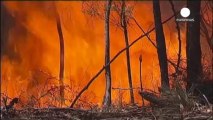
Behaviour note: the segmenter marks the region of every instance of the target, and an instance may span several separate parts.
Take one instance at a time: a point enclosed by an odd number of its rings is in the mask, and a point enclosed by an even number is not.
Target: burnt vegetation
[[[207,44],[208,50],[212,51],[212,44],[213,40],[212,29],[212,19],[213,3],[210,1],[192,1],[182,2],[183,6],[188,8],[191,12],[189,18],[193,18],[194,22],[177,22],[176,19],[181,18],[180,14],[179,3],[171,0],[162,2],[158,0],[149,1],[153,8],[153,11],[149,11],[153,18],[153,24],[149,29],[145,30],[135,15],[134,9],[138,1],[120,1],[109,0],[105,1],[82,1],[82,11],[91,21],[95,19],[102,20],[103,24],[104,37],[102,38],[104,49],[103,63],[103,67],[93,74],[86,84],[82,86],[67,85],[64,81],[65,79],[66,39],[65,35],[66,31],[62,18],[57,8],[57,2],[51,5],[53,6],[55,26],[58,35],[59,55],[59,63],[55,63],[59,66],[58,77],[47,70],[35,69],[32,73],[32,79],[28,87],[27,91],[19,91],[17,97],[11,98],[8,94],[1,91],[1,119],[8,119],[71,119],[75,120],[102,119],[107,120],[116,119],[120,120],[125,119],[174,119],[178,120],[181,119],[185,120],[198,119],[212,119],[213,89],[212,61],[206,60],[206,49],[202,48],[203,44]],[[149,41],[151,46],[155,48],[157,57],[158,65],[160,71],[159,76],[160,82],[160,86],[153,86],[159,91],[150,90],[145,87],[146,84],[142,78],[145,76],[143,68],[145,58],[142,51],[138,57],[138,69],[140,73],[138,73],[138,86],[133,80],[133,74],[135,74],[131,62],[132,59],[131,48],[144,39]],[[9,32],[16,21],[6,8],[6,4],[1,4],[1,15],[6,16],[1,18],[1,52],[1,56],[9,56],[9,58],[14,60],[11,56],[17,51],[16,46],[10,45],[9,38]],[[119,82],[112,76],[113,72],[112,64],[120,57],[123,52],[125,54],[124,65],[126,69],[127,80],[128,88],[117,87],[113,87],[113,82]],[[87,91],[98,77],[104,72],[105,86],[99,86],[104,88],[104,93],[101,105],[91,102],[96,95]],[[178,47],[176,51],[175,57],[170,57],[168,49],[169,47],[168,42],[164,28],[169,22],[173,23],[175,32],[177,36],[175,39]],[[111,54],[112,35],[113,27],[122,32],[123,46],[121,50],[115,52],[113,56]],[[173,14],[163,19],[163,11],[162,4],[167,4],[171,7],[167,9]],[[130,33],[130,28],[138,28],[140,35],[135,39],[131,40]],[[123,103],[123,96],[124,91],[128,92],[129,103]],[[112,96],[113,91],[118,91],[116,102],[113,102]],[[136,103],[136,94],[140,96],[140,102]],[[208,59],[213,59],[212,53],[207,55]],[[1,76],[1,81],[7,79]],[[151,34],[154,34],[155,38],[151,37]],[[184,51],[187,56],[184,57]],[[70,78],[71,83],[74,81]],[[140,47],[144,47],[142,44]]]

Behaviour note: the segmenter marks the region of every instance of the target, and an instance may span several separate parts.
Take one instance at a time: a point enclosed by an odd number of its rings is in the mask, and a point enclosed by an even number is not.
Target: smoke
[[[14,59],[15,56],[15,59],[17,55],[16,55],[14,46],[10,44],[8,40],[9,36],[9,32],[10,30],[14,25],[15,20],[11,15],[3,4],[1,4],[1,19],[2,17],[1,24],[1,57],[5,55],[6,55],[9,57],[7,58]]]
[[[8,93],[9,96],[16,96],[20,94],[22,90],[25,91],[32,92],[26,87],[32,84],[34,80],[34,76],[37,76],[36,71],[40,69],[47,69],[44,65],[44,56],[45,44],[40,36],[30,28],[28,22],[32,20],[30,15],[35,13],[25,8],[31,3],[23,3],[23,6],[20,6],[20,3],[10,2],[3,2],[1,11],[1,18],[3,19],[1,23],[1,50],[2,50],[1,55],[2,82],[1,84],[3,92]],[[39,7],[40,3],[34,3],[35,7]],[[29,8],[33,9],[33,6],[31,5]],[[35,22],[31,24],[37,24]]]
[[[48,2],[14,2],[11,1],[7,2],[3,2],[1,12],[4,17],[1,24],[2,39],[1,43],[2,83],[2,88],[3,92],[7,92],[11,97],[19,95],[20,91],[24,90],[29,94],[36,94],[37,90],[45,85],[49,76],[38,71],[44,71],[58,79],[59,67],[59,40],[56,26],[55,15],[55,10],[59,13],[62,24],[62,30],[64,38],[65,48],[65,85],[74,86],[73,89],[78,92],[104,65],[104,22],[102,19],[90,18],[82,12],[82,2]],[[139,87],[139,57],[142,53],[143,59],[142,67],[143,75],[143,82],[144,88],[155,90],[160,85],[158,61],[155,47],[144,37],[142,40],[130,48],[133,84],[135,88]],[[128,81],[126,63],[126,56],[124,52],[111,65],[113,87],[117,87],[128,88]],[[153,23],[152,2],[143,2],[137,1],[137,4],[135,4],[134,13],[135,18],[145,31],[153,27]],[[104,93],[105,80],[103,72],[82,97],[93,95],[97,96],[93,99],[88,101],[101,103]],[[125,47],[124,37],[122,31],[116,27],[110,26],[111,50],[111,58],[119,51]],[[177,47],[177,41],[176,37],[170,37],[171,35],[175,36],[176,32],[174,22],[170,22],[171,30],[168,27],[164,27],[167,44],[170,38],[176,49]],[[128,27],[129,33],[129,43],[142,34],[141,30],[135,25]],[[168,18],[172,13],[170,7],[162,5],[162,20]],[[125,103],[129,101],[129,91],[125,91],[123,96]],[[177,55],[173,47],[169,48],[169,56],[173,55]],[[58,85],[57,79],[48,81],[48,83]],[[118,91],[113,90],[113,100],[115,101]],[[135,96],[138,101],[142,100],[135,90]],[[155,35],[153,32],[150,36],[154,42],[155,40]],[[66,92],[67,96],[72,96],[77,93],[70,93]]]

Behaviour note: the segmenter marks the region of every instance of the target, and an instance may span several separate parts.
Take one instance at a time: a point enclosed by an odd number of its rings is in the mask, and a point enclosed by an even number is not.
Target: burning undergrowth
[[[4,30],[1,37],[3,38],[1,42],[5,45],[2,46],[1,61],[2,78],[1,91],[11,97],[19,97],[23,90],[26,95],[21,96],[39,96],[37,90],[41,91],[45,86],[58,86],[59,56],[59,43],[55,19],[53,3],[49,2],[24,2],[20,4],[19,2],[3,2],[1,14],[5,16],[2,25],[4,26],[1,26]],[[103,24],[101,20],[97,20],[95,24],[90,20],[86,19],[86,15],[81,10],[81,2],[70,2],[69,4],[61,2],[57,2],[56,5],[57,11],[59,11],[62,24],[62,29],[64,34],[65,44],[65,68],[64,79],[66,86],[72,87],[75,91],[84,86],[87,82],[103,64],[104,41],[102,40],[103,36]],[[112,75],[114,79],[113,86],[116,87],[128,87],[127,79],[127,75],[121,77],[121,73],[126,72],[125,62],[124,63],[125,56],[121,55],[112,65]],[[138,55],[142,52],[144,53],[144,57],[152,57],[153,54],[156,58],[153,47],[149,47],[151,50],[144,50],[138,45],[131,49],[133,73],[134,82],[135,82],[137,86],[139,76],[138,75]],[[91,88],[88,93],[94,94],[95,98],[90,102],[96,103],[100,105],[104,91],[104,84],[104,75],[102,74]],[[120,31],[115,28],[116,34],[112,33],[112,56],[124,46]],[[144,69],[152,69],[147,65],[151,63],[156,66],[156,60],[149,61],[148,59],[144,59]],[[152,90],[153,86],[158,86],[159,82],[153,82],[149,81],[143,84]],[[158,68],[148,76],[156,77],[159,75]],[[124,93],[123,98],[125,102],[129,101],[127,92]],[[40,71],[46,71],[49,75],[54,76],[54,79],[48,79],[49,76]],[[72,96],[69,92],[65,92],[66,96]],[[116,90],[113,95],[114,95],[113,100],[117,95]],[[148,46],[149,42],[145,42],[144,45]],[[144,76],[144,81],[149,78]],[[46,92],[50,87],[45,88]],[[133,39],[134,31],[131,35]],[[143,73],[149,73],[148,70]],[[140,98],[137,94],[136,98]],[[70,97],[69,99],[74,99]]]
[[[2,2],[1,7],[1,14],[3,17],[1,23],[1,98],[1,110],[3,118],[32,119],[43,119],[53,117],[57,119],[108,119],[121,117],[125,118],[138,119],[146,118],[151,119],[190,119],[194,117],[203,118],[211,118],[212,108],[212,81],[212,65],[210,68],[212,57],[212,53],[208,54],[210,49],[206,49],[206,44],[201,36],[201,41],[203,56],[202,62],[203,68],[203,76],[199,78],[200,82],[194,85],[188,93],[185,89],[187,78],[186,54],[182,52],[179,65],[176,69],[178,45],[178,36],[172,16],[172,12],[165,7],[162,11],[162,21],[166,20],[163,24],[167,47],[168,65],[170,85],[171,89],[159,89],[160,84],[160,72],[156,50],[156,45],[153,16],[145,11],[153,11],[151,2],[132,2],[127,5],[127,22],[130,27],[128,29],[129,35],[131,67],[133,88],[128,87],[128,79],[126,61],[125,55],[121,52],[125,46],[124,38],[121,27],[123,23],[120,20],[121,3],[117,1],[112,4],[112,13],[110,21],[111,57],[113,61],[111,64],[112,78],[112,106],[107,109],[102,109],[102,100],[104,95],[105,85],[104,73],[96,74],[98,70],[104,71],[104,36],[104,7],[106,3],[102,1],[97,3],[93,2],[26,2]],[[185,45],[186,39],[185,35],[186,31],[184,23],[180,23],[179,30],[183,47]],[[64,63],[63,85],[60,85],[61,61],[63,57]],[[61,47],[59,44],[59,38],[61,41],[60,31],[64,40],[64,56],[61,57]],[[134,91],[135,104],[129,104],[130,99],[129,94],[130,89]],[[137,37],[147,30],[152,32],[142,37],[143,42],[137,42]],[[180,8],[184,6],[184,2],[177,2],[175,7]],[[162,6],[166,6],[168,2],[163,2]],[[181,51],[187,51],[182,47]],[[93,79],[97,79],[92,85]],[[63,98],[61,90],[64,90]],[[75,106],[69,106],[74,103]],[[91,11],[87,10],[92,7]],[[138,107],[142,104],[143,107]],[[167,21],[166,19],[172,17]]]
[[[195,119],[212,119],[212,104],[208,100],[204,94],[200,93],[200,95],[196,96],[191,93],[187,93],[180,85],[176,80],[176,84],[173,89],[167,90],[165,88],[161,94],[159,94],[149,90],[145,90],[140,93],[142,97],[146,100],[150,102],[150,104],[146,106],[140,107],[137,105],[125,105],[121,106],[113,105],[107,110],[100,109],[99,107],[94,105],[87,110],[83,109],[75,108],[61,108],[55,107],[41,108],[39,109],[34,107],[30,107],[23,109],[19,110],[15,109],[2,109],[2,118],[5,119],[48,119],[48,118],[65,120],[68,119],[84,120],[91,119],[101,119],[105,120],[116,119],[128,119],[132,120],[139,119],[137,120],[144,119],[171,119],[178,120],[182,119],[186,120]],[[13,100],[8,105],[15,100]]]

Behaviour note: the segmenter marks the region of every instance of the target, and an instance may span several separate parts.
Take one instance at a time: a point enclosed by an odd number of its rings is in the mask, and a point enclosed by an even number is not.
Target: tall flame
[[[48,84],[54,85],[58,85],[59,61],[59,41],[52,2],[13,2],[2,2],[14,23],[10,28],[6,46],[4,48],[8,53],[3,55],[1,61],[2,65],[1,70],[2,68],[2,92],[7,93],[9,97],[21,96],[26,99],[33,95],[37,96],[41,95],[44,86]],[[85,86],[91,77],[93,77],[99,69],[101,69],[104,64],[104,22],[100,19],[96,19],[89,17],[83,13],[81,9],[82,4],[81,0],[77,2],[71,1],[69,2],[56,2],[56,7],[61,19],[65,46],[65,84],[74,90],[72,91],[66,91],[66,96],[71,100],[81,88]],[[137,89],[140,85],[139,78],[139,56],[143,55],[142,70],[143,87],[149,89],[157,91],[157,89],[160,84],[159,69],[156,51],[155,47],[144,37],[142,40],[131,47],[130,51],[133,86]],[[116,88],[128,88],[128,82],[126,60],[125,52],[111,64],[112,78],[112,86]],[[135,11],[133,14],[145,31],[154,26],[153,25],[152,2],[137,2],[134,9]],[[82,97],[82,101],[85,96],[86,101],[99,104],[100,105],[104,95],[105,79],[103,72],[86,92]],[[164,30],[166,38],[167,50],[169,58],[176,58],[178,49],[177,34],[174,28],[175,26],[174,22],[170,22],[164,26]],[[115,26],[111,26],[110,32],[111,44],[111,58],[120,50],[125,47],[124,37],[122,31]],[[142,34],[141,30],[134,24],[129,27],[129,37],[130,43],[140,35]],[[129,91],[123,91],[124,95],[123,96],[124,102],[129,102]],[[163,10],[162,15],[162,19],[168,18],[172,13],[172,11],[166,12]],[[118,91],[113,89],[113,94],[112,98],[115,103],[118,98]],[[138,89],[134,90],[136,102],[141,102],[140,96],[138,94]],[[154,32],[150,36],[155,42],[155,34]],[[182,39],[185,40],[184,29],[182,32]],[[182,56],[182,57],[186,57],[184,51]]]

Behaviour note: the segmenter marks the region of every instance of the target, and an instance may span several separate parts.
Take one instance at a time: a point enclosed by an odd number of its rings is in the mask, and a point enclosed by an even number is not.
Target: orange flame
[[[48,84],[55,85],[59,84],[57,80],[59,71],[59,41],[54,14],[53,12],[52,3],[48,2],[3,2],[12,17],[15,21],[15,25],[10,29],[8,38],[9,44],[13,46],[15,53],[20,58],[14,58],[12,59],[5,55],[2,57],[2,92],[8,93],[8,96],[13,97],[24,94],[22,99],[29,99],[29,96],[33,95],[38,96],[43,94],[41,88]],[[56,6],[61,18],[65,45],[65,85],[66,85],[75,90],[66,92],[67,98],[72,99],[80,89],[86,85],[88,81],[104,64],[104,24],[102,20],[90,18],[80,11],[82,2],[73,2],[56,2]],[[139,57],[142,53],[143,58],[142,67],[143,74],[142,79],[144,88],[157,91],[157,89],[160,84],[159,69],[156,50],[146,38],[143,39],[130,48],[131,64],[133,84],[134,88],[140,87],[139,76]],[[128,82],[126,62],[126,57],[124,52],[111,65],[113,87],[118,88],[116,87],[128,88]],[[153,23],[153,19],[152,10],[152,2],[139,2],[135,7],[134,15],[145,31],[148,30]],[[104,94],[105,78],[103,72],[84,94],[82,98],[88,99],[87,101],[100,105]],[[164,24],[164,30],[166,38],[168,55],[173,58],[177,57],[178,44],[176,31]],[[120,50],[125,47],[124,37],[122,31],[114,26],[111,26],[111,58]],[[129,27],[129,37],[130,43],[142,33],[140,29],[135,25]],[[124,91],[123,98],[125,103],[129,102],[129,91]],[[141,102],[141,99],[138,93],[138,89],[134,90],[136,102]],[[113,90],[113,101],[116,102],[119,91]],[[153,33],[149,36],[155,41],[155,34]],[[173,22],[171,22],[171,27],[175,26]],[[181,38],[185,39],[184,32]],[[182,58],[186,54],[183,52]],[[48,78],[53,75],[53,78]]]

